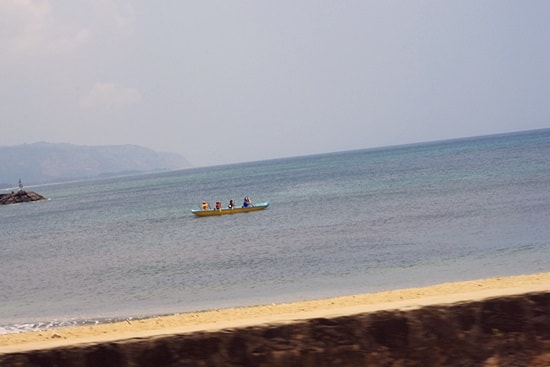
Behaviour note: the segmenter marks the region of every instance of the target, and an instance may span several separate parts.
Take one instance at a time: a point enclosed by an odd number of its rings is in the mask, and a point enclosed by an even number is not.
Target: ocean
[[[48,197],[47,201],[0,207],[0,256],[3,271],[0,280],[0,333],[6,333],[231,307],[288,302],[430,285],[446,282],[550,271],[550,129],[326,154],[123,177],[44,185],[26,188]],[[194,217],[190,210],[198,208],[202,200],[227,204],[231,198],[240,204],[246,195],[256,202],[270,201],[270,208],[259,212],[203,218]]]

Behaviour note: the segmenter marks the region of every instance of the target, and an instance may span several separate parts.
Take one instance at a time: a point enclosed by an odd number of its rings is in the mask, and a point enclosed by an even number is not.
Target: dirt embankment
[[[363,295],[285,305],[275,305],[172,316],[170,320],[180,320],[178,326],[153,329],[151,322],[161,324],[166,318],[143,320],[143,326],[136,320],[133,331],[124,331],[121,323],[104,326],[103,335],[98,335],[95,327],[86,327],[91,336],[67,338],[72,328],[43,332],[23,334],[17,343],[16,335],[0,337],[0,366],[112,366],[227,366],[286,366],[316,367],[355,366],[511,366],[550,367],[550,273],[536,275],[458,283],[409,290],[382,292],[371,296]],[[196,323],[180,324],[185,317],[204,319]],[[393,300],[385,302],[368,301],[378,297]],[[130,330],[134,322],[124,322]]]

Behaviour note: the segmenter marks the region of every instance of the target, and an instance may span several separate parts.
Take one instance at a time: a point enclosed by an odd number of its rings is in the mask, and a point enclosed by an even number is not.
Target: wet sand
[[[13,334],[0,335],[0,353],[16,352],[25,350],[47,348],[84,343],[93,343],[189,332],[215,330],[248,326],[270,323],[283,323],[317,317],[329,317],[388,309],[407,309],[420,307],[432,304],[442,304],[484,299],[484,298],[532,292],[550,291],[550,273],[538,273],[538,274],[493,278],[471,281],[447,283],[426,287],[397,290],[284,304],[276,304],[186,313],[168,316],[126,321],[114,323],[71,327]]]

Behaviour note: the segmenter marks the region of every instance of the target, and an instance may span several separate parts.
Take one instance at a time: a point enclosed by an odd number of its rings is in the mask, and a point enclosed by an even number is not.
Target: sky
[[[550,127],[550,1],[543,0],[355,1],[294,1],[78,0],[0,0],[0,147],[40,141],[84,145],[135,144],[159,151],[180,153],[196,167],[404,144]]]

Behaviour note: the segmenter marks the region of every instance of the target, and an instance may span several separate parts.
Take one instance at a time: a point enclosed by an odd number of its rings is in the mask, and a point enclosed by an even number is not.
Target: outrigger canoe
[[[246,207],[235,207],[231,209],[227,208],[218,209],[198,210],[192,209],[191,212],[195,215],[200,217],[209,216],[214,216],[228,214],[232,214],[249,212],[262,210],[267,208],[269,206],[269,202],[262,203],[258,203],[252,206]]]

